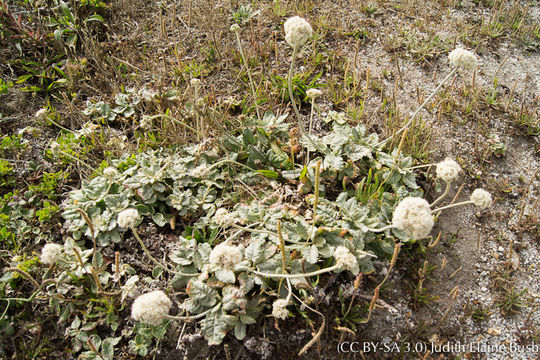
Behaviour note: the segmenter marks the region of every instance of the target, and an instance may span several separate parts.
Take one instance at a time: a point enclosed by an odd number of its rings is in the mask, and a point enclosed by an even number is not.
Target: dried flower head
[[[47,109],[43,108],[39,110],[35,113],[35,117],[39,119],[41,119],[41,118],[46,116],[47,114]]]
[[[354,273],[358,271],[358,263],[356,258],[346,247],[342,246],[338,246],[335,250],[333,255],[336,261],[336,265],[337,265],[342,269],[350,271]]]
[[[483,209],[490,207],[492,204],[492,198],[490,194],[490,193],[483,189],[479,188],[474,190],[470,197],[470,199],[474,204],[474,205]]]
[[[294,48],[300,47],[306,43],[312,36],[313,30],[310,24],[304,19],[295,15],[294,17],[290,18],[284,23],[285,37],[287,43]]]
[[[40,260],[41,263],[46,265],[50,265],[54,264],[60,260],[62,253],[62,249],[63,247],[61,245],[52,243],[47,243],[49,244],[44,245],[42,249]]]
[[[191,86],[196,87],[200,86],[201,80],[197,78],[194,78],[190,80],[190,82]]]
[[[237,246],[228,245],[223,242],[215,247],[210,253],[209,258],[210,264],[220,268],[231,270],[234,266],[242,261],[243,257],[242,250]]]
[[[131,314],[134,319],[150,325],[159,325],[169,312],[172,302],[164,292],[160,290],[157,290],[140,296],[133,302]]]
[[[135,226],[139,220],[139,214],[137,210],[133,208],[129,208],[129,209],[124,210],[118,214],[117,222],[120,227],[125,228],[130,228]]]
[[[286,319],[289,314],[289,310],[287,308],[289,302],[285,299],[279,299],[275,301],[274,300],[272,314],[275,318],[282,319],[282,320]]]
[[[230,31],[232,32],[236,32],[240,30],[240,26],[236,23],[232,24],[230,27]]]
[[[317,89],[313,88],[308,90],[307,89],[306,96],[312,100],[314,100],[320,96],[322,95],[322,91],[321,91]]]
[[[57,141],[52,142],[52,143],[50,148],[52,155],[56,156],[60,152],[61,146]]]
[[[436,171],[437,177],[448,183],[452,182],[454,180],[458,177],[461,168],[457,162],[450,158],[446,158],[445,160],[437,164]]]
[[[478,65],[478,61],[475,55],[470,51],[461,48],[457,48],[450,52],[448,57],[450,62],[454,67],[461,68],[468,70],[475,70]]]
[[[429,203],[421,197],[407,197],[400,202],[393,212],[393,218],[392,222],[394,227],[398,229],[403,230],[406,234],[414,239],[421,239],[428,236],[434,224]]]

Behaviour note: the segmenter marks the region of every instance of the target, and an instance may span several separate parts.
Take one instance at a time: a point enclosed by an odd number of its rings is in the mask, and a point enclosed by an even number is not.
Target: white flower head
[[[313,30],[310,24],[304,19],[295,15],[294,17],[288,19],[284,24],[285,35],[285,39],[288,44],[294,48],[300,47],[306,43],[312,36]]]
[[[274,302],[272,308],[273,308],[272,312],[272,316],[279,319],[285,320],[289,314],[289,310],[287,308],[289,302],[285,299],[279,299],[275,301]]]
[[[450,158],[446,158],[445,160],[437,164],[436,171],[437,177],[448,183],[452,182],[453,180],[457,179],[458,175],[461,170],[461,168],[457,162]]]
[[[35,117],[39,119],[41,119],[41,118],[46,116],[47,114],[47,109],[43,108],[39,110],[35,113]]]
[[[208,167],[204,164],[202,164],[196,167],[191,171],[191,175],[194,177],[199,178],[205,178],[208,173]]]
[[[407,197],[400,202],[393,212],[393,218],[392,222],[394,227],[404,231],[406,234],[414,239],[421,239],[428,236],[434,224],[429,203],[425,199],[418,197]]]
[[[142,119],[140,121],[140,127],[145,130],[151,130],[152,128],[153,122],[152,117],[147,115],[143,115]]]
[[[227,209],[223,208],[219,208],[214,215],[213,222],[214,222],[222,227],[230,226],[232,224],[236,222],[234,215],[230,213]]]
[[[52,142],[50,149],[52,154],[56,156],[60,152],[61,146],[58,142],[54,141],[55,142]]]
[[[236,32],[240,30],[240,26],[236,23],[232,24],[230,27],[230,31],[232,32]]]
[[[478,65],[478,61],[475,55],[470,51],[461,48],[457,48],[449,53],[448,57],[450,62],[454,67],[461,68],[468,70],[475,70]]]
[[[110,166],[103,169],[103,174],[106,178],[111,179],[115,177],[117,173],[117,171],[115,167]]]
[[[199,86],[200,86],[201,80],[197,78],[194,78],[190,80],[191,87],[192,86],[196,88]]]
[[[470,197],[470,199],[474,204],[474,205],[483,209],[490,207],[492,204],[492,198],[490,194],[490,193],[483,189],[479,188],[474,190]]]
[[[314,88],[307,90],[306,94],[308,98],[312,99],[310,100],[314,100],[317,98],[322,95],[322,91],[321,91],[317,89]]]
[[[209,256],[209,260],[211,265],[221,268],[229,270],[233,269],[235,265],[241,262],[243,258],[242,250],[237,246],[228,245],[224,243],[222,243],[213,248]]]
[[[40,260],[41,263],[47,265],[52,265],[56,263],[61,258],[62,254],[62,249],[63,247],[61,245],[52,243],[47,243],[49,244],[44,245],[42,249]]]
[[[117,222],[120,227],[125,228],[130,228],[135,226],[139,220],[139,214],[137,210],[133,208],[129,208],[129,209],[124,210],[118,214]]]
[[[172,302],[164,292],[160,290],[157,290],[140,296],[133,302],[131,314],[134,319],[150,325],[159,325],[169,312]]]
[[[358,263],[357,259],[346,247],[342,246],[338,246],[335,250],[333,255],[336,261],[336,265],[338,265],[342,269],[347,270],[354,273],[358,271]]]

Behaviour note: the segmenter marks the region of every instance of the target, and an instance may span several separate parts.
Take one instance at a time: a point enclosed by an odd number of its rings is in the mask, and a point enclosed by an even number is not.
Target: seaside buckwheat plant
[[[168,315],[173,303],[163,291],[154,291],[137,297],[131,308],[133,319],[152,326],[165,325],[164,319],[178,321],[196,320],[209,345],[219,345],[229,332],[241,341],[247,334],[247,327],[266,314],[285,321],[298,304],[307,307],[315,281],[329,273],[350,277],[375,271],[374,262],[393,257],[401,244],[418,242],[429,236],[438,213],[450,207],[473,204],[485,208],[491,204],[491,196],[477,189],[468,201],[435,208],[435,204],[446,196],[451,183],[457,180],[461,167],[453,160],[448,158],[436,165],[436,176],[447,184],[444,194],[431,205],[424,199],[425,194],[417,183],[413,158],[396,149],[386,149],[389,138],[381,142],[377,133],[369,133],[364,125],[355,122],[342,112],[332,112],[323,119],[329,129],[326,134],[311,136],[311,131],[316,99],[323,94],[319,89],[309,89],[306,94],[311,103],[309,130],[305,132],[302,116],[298,110],[291,86],[295,59],[301,49],[313,36],[313,29],[305,19],[295,16],[284,22],[285,40],[293,48],[288,78],[289,98],[296,116],[296,129],[287,121],[288,113],[277,116],[270,111],[262,113],[240,37],[240,25],[233,24],[230,29],[235,35],[250,82],[256,115],[246,116],[241,130],[181,146],[148,150],[108,161],[109,165],[92,179],[83,181],[80,189],[72,191],[63,211],[67,230],[72,236],[67,267],[90,280],[96,292],[101,293],[104,279],[114,277],[119,286],[122,304],[137,295],[141,279],[159,282],[161,288],[175,293],[174,299],[182,316]],[[145,255],[130,273],[122,272],[119,259],[115,258],[114,273],[98,274],[113,252],[118,252],[123,240],[136,239]],[[197,134],[197,141],[205,135],[204,114],[208,107],[199,95],[201,80],[194,78],[186,85],[193,88],[192,109],[199,108],[195,113],[196,129],[182,122],[185,128]],[[168,115],[142,115],[140,126],[150,129],[157,117],[179,122]],[[457,65],[414,114],[413,119],[446,81],[457,73]],[[166,236],[167,244],[149,249],[144,244],[156,240],[157,234]]]
[[[140,218],[139,215],[138,211],[135,209],[131,208],[123,211],[118,214],[118,219],[117,221],[119,226],[123,228],[131,228],[135,226],[138,222]]]
[[[308,89],[306,92],[306,96],[313,101],[314,100],[320,96],[322,95],[322,91],[317,89],[311,88],[313,89]]]
[[[313,30],[310,24],[304,19],[298,16],[290,17],[284,24],[285,36],[286,41],[291,47],[296,48],[300,47],[306,43],[313,35]]]
[[[275,301],[274,302],[272,306],[272,316],[278,319],[280,319],[284,320],[288,317],[289,313],[289,311],[287,308],[288,304],[289,306],[289,301],[286,299],[279,299]]]
[[[473,203],[476,206],[482,209],[486,209],[492,205],[492,198],[489,192],[488,192],[483,189],[479,188],[474,190],[470,197],[470,199]]]
[[[49,243],[43,246],[40,258],[40,262],[43,264],[48,265],[52,265],[58,262],[62,257],[62,251],[63,247],[61,245],[52,243]]]
[[[151,325],[157,325],[161,324],[168,314],[171,307],[172,303],[168,296],[162,290],[157,290],[139,296],[133,303],[131,312],[133,319]]]
[[[462,68],[471,71],[475,70],[478,66],[478,61],[475,55],[470,51],[461,48],[457,48],[449,53],[448,58],[451,64],[456,68]]]
[[[359,270],[357,258],[344,246],[338,246],[335,251],[333,255],[336,261],[336,265],[344,270],[349,271],[355,275],[358,274]]]
[[[437,164],[436,168],[436,172],[437,178],[441,179],[447,183],[449,183],[457,179],[460,171],[461,171],[461,167],[453,159],[447,158],[445,160]]]
[[[433,227],[434,223],[431,213],[430,205],[425,199],[417,197],[407,197],[400,202],[393,212],[393,218],[392,223],[396,228],[404,231],[408,235],[415,239],[421,239],[427,237]]]

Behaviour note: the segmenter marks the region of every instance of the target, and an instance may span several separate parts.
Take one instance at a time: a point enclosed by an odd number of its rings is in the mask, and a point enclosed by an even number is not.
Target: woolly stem
[[[166,313],[165,318],[172,320],[179,320],[184,321],[195,320],[203,317],[215,309],[217,307],[213,307],[199,314],[191,316],[176,316],[167,314]]]
[[[333,271],[340,268],[341,267],[336,264],[332,266],[327,268],[308,273],[294,274],[277,274],[258,272],[260,271],[249,269],[245,269],[257,275],[270,278],[283,278],[287,279],[300,278],[315,276],[329,272]]]
[[[314,106],[315,100],[313,97],[311,105],[310,118],[308,130],[308,134],[311,135],[312,125],[313,120]],[[310,158],[310,153],[309,148],[306,149],[307,152],[306,161],[305,165],[309,164]]]
[[[289,292],[288,293],[288,294],[285,300],[286,300],[286,303],[290,303],[289,302],[292,296],[292,287],[290,281],[290,279],[288,278],[286,278],[287,283]]]
[[[408,128],[417,115],[431,100],[437,92],[441,89],[442,85],[452,77],[457,72],[458,68],[454,68],[440,83],[436,88],[414,113],[407,123],[400,129],[395,133],[388,138],[377,144],[376,146],[383,146],[388,142]]]
[[[419,165],[407,168],[404,170],[413,170],[421,168],[430,167],[436,164],[425,164],[423,165]]]
[[[455,207],[463,205],[474,204],[474,202],[470,200],[468,201],[466,201],[458,203],[451,204],[443,207],[432,210],[431,213],[439,212],[443,210],[449,209]]]
[[[241,42],[240,36],[238,31],[235,31],[235,33],[237,41],[239,48],[239,50],[247,72],[252,92],[254,98],[254,102],[258,120],[261,121],[260,111],[258,106],[256,93],[255,89],[254,84],[250,70],[249,65],[245,56]]]
[[[450,186],[451,182],[446,182],[446,186],[445,190],[442,195],[433,202],[430,206],[430,207],[434,207],[434,206],[445,198],[449,192],[450,188]]]
[[[286,254],[285,243],[284,239],[282,235],[281,222],[279,219],[277,222],[277,230],[280,243],[281,256],[282,260],[282,272],[286,274]]]
[[[376,229],[372,228],[368,228],[368,232],[369,231],[376,233],[382,232],[387,230],[395,228],[396,227],[392,224],[390,224],[382,228]]]
[[[319,160],[316,165],[315,179],[314,190],[314,194],[313,215],[312,230],[310,238],[313,242],[315,235],[316,229],[315,222],[316,224],[317,208],[319,200],[320,182],[320,171],[321,161]],[[306,240],[306,244],[307,246],[307,242]]]
[[[297,120],[301,133],[306,136],[311,144],[321,153],[325,154],[325,151],[318,146],[311,137],[309,133],[307,133],[301,119],[301,116],[297,107],[296,104],[292,89],[292,80],[294,68],[295,60],[298,50],[298,46],[293,47],[293,52],[291,62],[291,64],[288,75],[288,85],[289,97],[296,115],[297,116]]]

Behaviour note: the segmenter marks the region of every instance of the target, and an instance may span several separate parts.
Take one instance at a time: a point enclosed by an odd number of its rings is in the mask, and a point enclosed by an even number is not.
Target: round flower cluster
[[[236,32],[240,30],[240,26],[236,23],[232,24],[230,27],[230,31],[232,32]]]
[[[50,148],[52,155],[53,155],[57,156],[61,149],[61,145],[58,142],[54,141],[54,143],[53,141]]]
[[[304,19],[295,15],[294,17],[288,19],[284,24],[285,35],[285,39],[288,44],[294,48],[300,47],[306,43],[312,36],[313,30],[310,24]]]
[[[194,78],[190,80],[190,82],[191,86],[196,87],[200,86],[201,80],[197,78]]]
[[[479,188],[474,190],[470,197],[470,199],[474,204],[474,205],[483,209],[490,207],[492,204],[492,198],[490,194],[490,193],[483,189]]]
[[[139,214],[137,210],[132,208],[131,208],[124,210],[118,214],[118,217],[117,222],[120,227],[125,228],[130,228],[135,226],[139,220]]]
[[[448,57],[450,62],[454,67],[461,68],[468,70],[474,70],[478,67],[478,62],[476,56],[470,51],[461,48],[457,48],[449,53]]]
[[[448,183],[449,183],[456,179],[461,169],[460,165],[452,159],[446,158],[445,160],[437,164],[436,171],[437,178],[439,178]]]
[[[39,110],[35,113],[35,117],[39,119],[41,119],[41,118],[46,116],[47,114],[47,109],[43,108]]]
[[[62,246],[58,244],[50,243],[46,244],[42,249],[40,260],[41,263],[47,265],[52,265],[59,261],[61,257],[62,253]]]
[[[131,313],[134,319],[150,325],[159,325],[169,312],[172,302],[164,292],[160,290],[156,290],[139,296],[133,303]]]
[[[234,223],[235,223],[235,218],[227,209],[223,208],[219,208],[214,215],[213,222],[223,227],[229,226]]]
[[[202,164],[192,169],[191,174],[193,177],[200,178],[204,178],[207,174],[208,173],[207,166],[204,164]]]
[[[289,314],[289,310],[287,309],[288,301],[285,299],[278,299],[273,303],[273,307],[272,314],[275,318],[282,319],[282,320],[286,319]]]
[[[313,88],[308,90],[307,89],[306,96],[312,100],[314,100],[320,96],[322,95],[322,91],[321,91],[317,89]]]
[[[103,174],[106,178],[111,179],[115,177],[117,173],[117,172],[116,168],[110,166],[103,169]]]
[[[358,263],[356,258],[346,247],[342,246],[338,246],[335,250],[333,255],[336,261],[336,265],[342,269],[347,270],[353,272],[358,268]]]
[[[398,229],[403,230],[406,234],[414,239],[421,239],[428,236],[434,224],[429,203],[421,197],[407,197],[400,202],[393,212],[393,218],[392,222],[394,227]]]
[[[224,243],[221,243],[214,248],[210,253],[209,258],[210,264],[220,268],[231,270],[234,266],[242,261],[243,255],[241,249],[237,246],[228,245]]]
[[[140,121],[140,127],[145,130],[151,130],[153,125],[152,117],[147,115],[143,115],[142,119]]]

